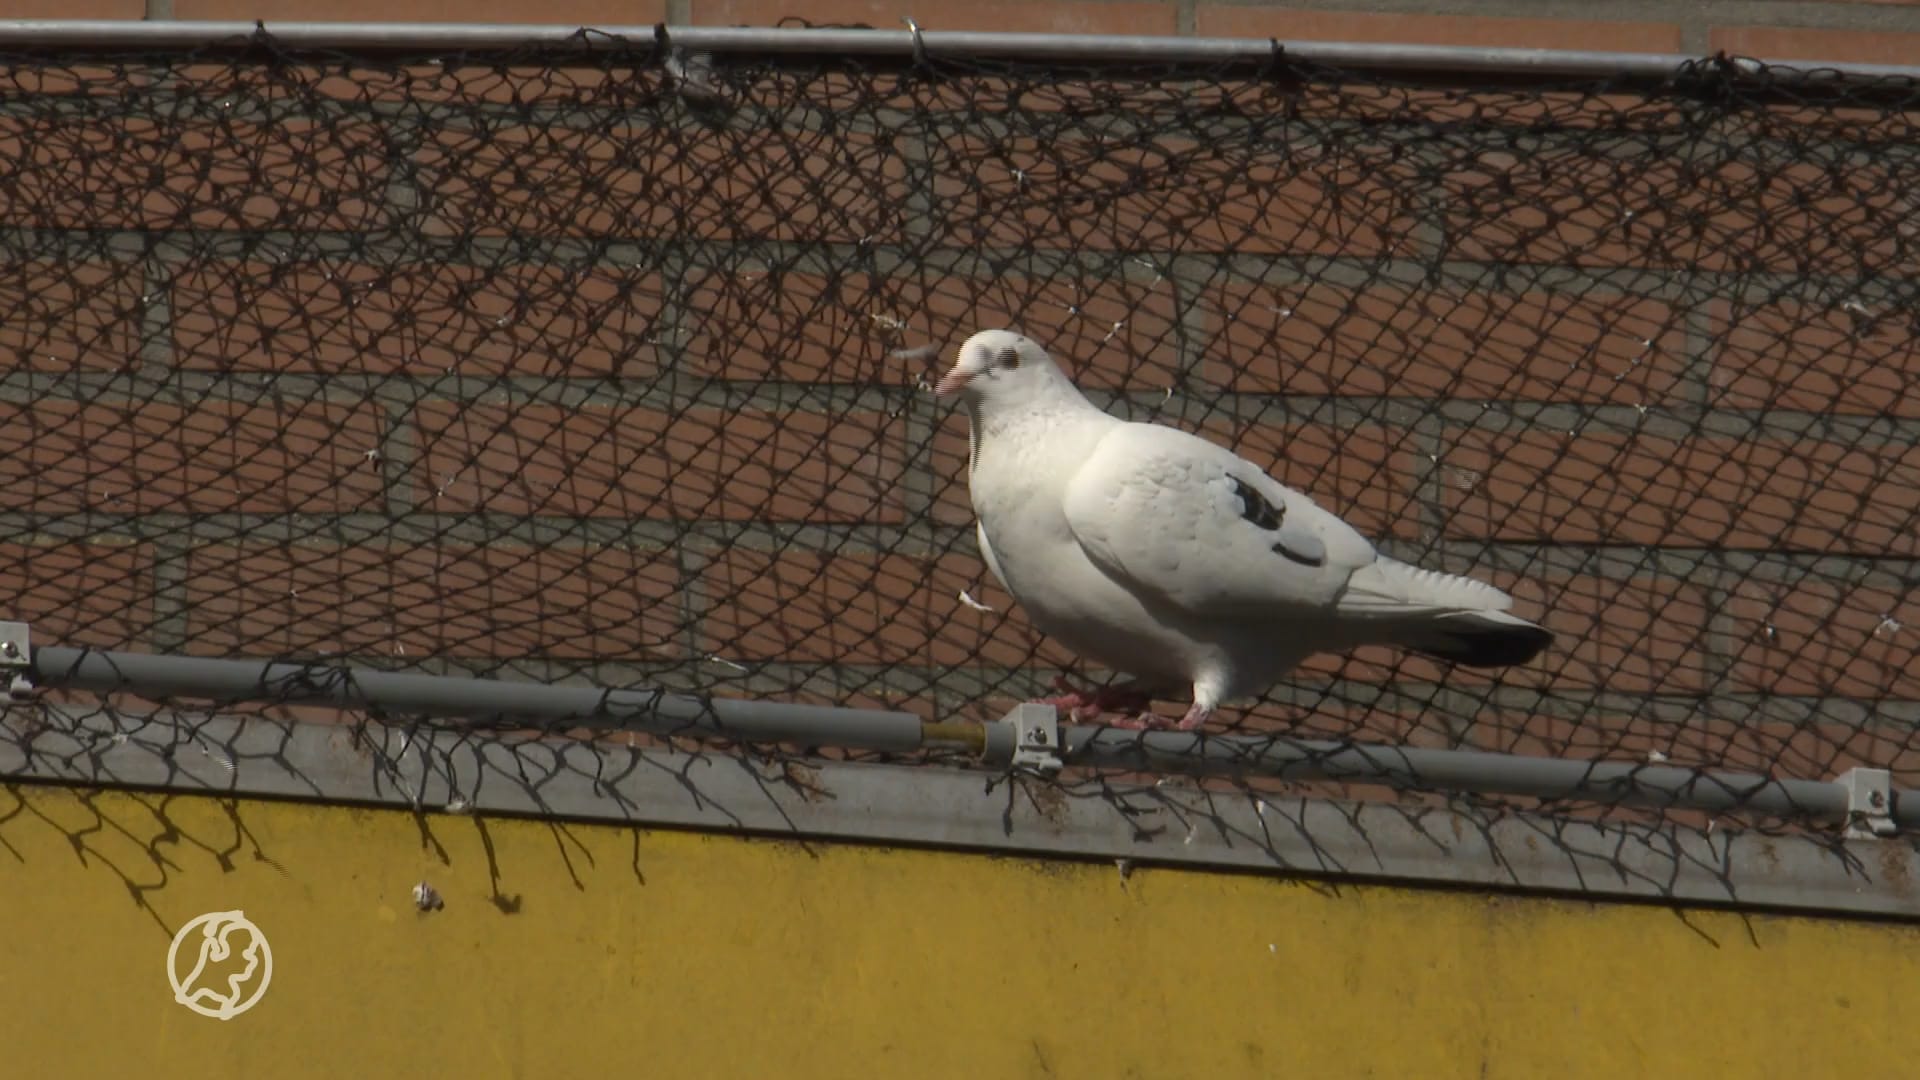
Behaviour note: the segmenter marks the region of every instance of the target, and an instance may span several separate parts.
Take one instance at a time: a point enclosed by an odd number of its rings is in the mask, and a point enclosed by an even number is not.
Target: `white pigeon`
[[[935,392],[961,395],[970,419],[969,491],[983,560],[1040,629],[1085,658],[1136,678],[1129,686],[1050,699],[1084,717],[1121,704],[1144,709],[1154,696],[1191,685],[1193,705],[1177,722],[1147,714],[1123,719],[1125,726],[1199,727],[1223,700],[1262,692],[1311,654],[1384,643],[1467,666],[1489,667],[1525,663],[1553,641],[1548,630],[1507,613],[1511,597],[1477,580],[1423,570],[1380,554],[1351,526],[1242,458],[1193,434],[1154,424],[1125,422],[1094,407],[1036,343],[1011,331],[989,330],[968,338]]]

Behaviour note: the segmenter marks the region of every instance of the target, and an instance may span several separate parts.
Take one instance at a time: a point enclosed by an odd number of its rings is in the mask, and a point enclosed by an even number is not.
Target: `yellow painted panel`
[[[1249,875],[1142,869],[1123,882],[1113,866],[759,840],[613,827],[464,818],[266,802],[18,787],[0,789],[0,1072],[18,1077],[453,1077],[1242,1076],[1363,1077],[1914,1076],[1920,1033],[1906,1007],[1920,983],[1920,928],[1390,888],[1324,886]],[[254,1009],[222,1022],[175,1004],[165,970],[171,931],[204,912],[242,908],[271,942],[273,981]],[[423,879],[445,896],[443,910],[417,912],[409,893]]]

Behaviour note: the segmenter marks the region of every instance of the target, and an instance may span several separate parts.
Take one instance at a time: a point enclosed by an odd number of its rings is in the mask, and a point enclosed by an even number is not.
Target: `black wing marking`
[[[1263,530],[1276,532],[1280,530],[1285,508],[1276,507],[1264,496],[1241,480],[1230,476],[1236,494],[1242,502],[1241,517]],[[1304,566],[1319,567],[1325,564],[1325,550],[1317,544],[1312,545],[1315,550],[1305,551],[1290,547],[1283,539],[1270,545],[1273,552]]]
[[[1282,512],[1258,492],[1236,477],[1229,477],[1237,496],[1243,501],[1241,516],[1259,528],[1269,531],[1277,531],[1280,527]]]

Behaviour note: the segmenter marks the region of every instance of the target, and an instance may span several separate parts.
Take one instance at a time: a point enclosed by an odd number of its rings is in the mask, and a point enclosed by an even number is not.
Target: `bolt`
[[[1883,807],[1886,800],[1883,792],[1876,790],[1869,793],[1869,802],[1871,806],[1877,809]]]
[[[1032,731],[1031,736],[1032,741],[1037,744],[1046,744],[1048,740],[1047,732],[1043,729],[1036,728]]]
[[[7,641],[5,642],[0,642],[0,653],[10,658],[16,658],[19,654],[19,647],[14,641]]]

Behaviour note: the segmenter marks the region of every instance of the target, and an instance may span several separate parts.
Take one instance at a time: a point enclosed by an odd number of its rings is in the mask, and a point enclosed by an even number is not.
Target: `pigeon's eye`
[[[989,368],[993,365],[994,359],[993,352],[989,346],[983,344],[976,347],[976,355],[982,367]]]
[[[997,358],[998,366],[1005,369],[1014,369],[1020,366],[1020,358],[1016,348],[1008,347],[1000,351]]]

